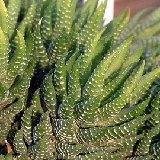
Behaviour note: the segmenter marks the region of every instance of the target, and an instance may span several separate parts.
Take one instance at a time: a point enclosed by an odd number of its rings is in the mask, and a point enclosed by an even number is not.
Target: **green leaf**
[[[118,92],[118,97],[117,97],[112,101],[103,106],[104,107],[99,108],[99,114],[102,114],[100,115],[99,116],[99,120],[105,118],[103,119],[110,119],[112,117],[116,116],[126,104],[130,102],[131,93],[132,93],[138,83],[139,83],[140,79],[142,76],[144,68],[144,63],[143,63],[138,70],[138,71],[132,73],[125,83],[124,84],[122,89],[119,94]],[[104,126],[106,122],[107,124],[107,120],[105,121],[104,122]],[[103,122],[102,123],[103,125]]]
[[[88,79],[91,73],[91,66],[93,62],[94,64],[93,60],[95,57],[97,53],[96,51],[96,47],[99,40],[104,30],[103,30],[99,32],[96,36],[91,42],[89,45],[84,48],[84,53],[79,56],[77,61],[75,62],[79,63],[80,67],[80,74],[81,86],[83,87]]]
[[[148,29],[156,24],[157,24],[158,20],[159,20],[160,14],[159,15],[160,11],[160,8],[159,8],[155,10],[150,14],[149,13],[148,17],[143,20],[138,26],[137,28],[136,26],[136,29],[134,33],[136,39],[136,36],[140,36],[138,35],[142,33],[143,36],[143,33],[147,33],[143,31],[145,30],[143,29]],[[143,38],[142,36],[141,39]]]
[[[1,119],[1,116],[0,119],[0,131],[1,129],[0,136],[0,143],[4,145],[5,143],[6,138],[7,140],[8,133],[11,128],[12,121],[9,119]]]
[[[79,14],[84,14],[88,13],[88,17],[92,16],[96,10],[96,9],[98,5],[98,0],[93,0],[95,1],[89,0],[88,0],[82,5],[83,6],[79,8],[78,13]]]
[[[6,87],[1,83],[0,84],[0,101],[2,102],[6,100],[4,99],[6,99],[8,95],[8,91]],[[0,111],[2,107],[0,105]]]
[[[74,108],[74,116],[76,117],[76,121],[78,125],[85,128],[90,127],[92,127],[96,125],[95,123],[97,122],[98,112],[97,113],[98,109],[98,108],[100,104],[101,97],[100,96],[98,97],[94,97],[91,99],[86,99],[82,100],[75,105]]]
[[[77,99],[77,94],[75,98],[75,92],[73,92],[73,93],[64,98],[61,104],[59,105],[58,112],[59,117],[63,119],[67,119],[74,118],[73,116],[75,115],[73,115],[74,109],[74,105]]]
[[[140,116],[130,121],[118,126],[109,127],[103,126],[105,127],[97,127],[87,128],[83,128],[79,130],[79,136],[81,141],[90,143],[89,142],[93,143],[98,141],[100,142],[114,140],[122,138],[126,135],[135,135],[137,132],[139,128],[143,126],[145,121],[151,116],[145,115],[144,116]]]
[[[122,33],[118,39],[122,41],[123,40],[127,38],[133,34],[135,29],[136,29],[136,27],[141,19],[153,9],[150,8],[147,8],[143,9],[144,10],[138,12],[130,21],[124,29]]]
[[[28,64],[27,62],[28,66],[30,64],[28,63],[33,63],[33,65],[36,64],[37,61],[36,60],[37,58],[35,54],[34,56],[34,38],[32,34],[30,33],[27,38],[26,41],[26,56]]]
[[[31,104],[33,107],[33,113],[34,117],[37,113],[43,114],[44,113],[43,110],[42,105],[41,107],[40,95],[39,91],[40,93],[39,89],[37,89],[34,94],[32,98],[32,104]]]
[[[72,24],[73,25],[75,19],[76,11],[78,8],[78,0],[71,0],[71,12],[70,12]],[[71,28],[70,32],[72,32],[72,29],[74,28]],[[71,27],[73,27],[72,25]]]
[[[88,20],[86,24],[85,24],[78,37],[78,42],[79,44],[83,44],[84,45],[85,43],[86,47],[92,40],[99,31],[102,24],[103,17],[104,11],[105,10],[107,1],[105,0],[105,1],[101,3],[99,7],[98,7],[94,13]]]
[[[62,57],[64,57],[68,54],[68,50],[70,46],[69,42],[68,44],[69,36],[69,35],[65,33],[64,29],[59,36],[54,40],[56,41],[52,41],[50,44],[48,52],[49,52],[50,58],[50,63],[51,65],[57,61]]]
[[[22,32],[24,32],[24,30],[25,30],[27,26],[32,25],[36,11],[37,4],[35,0],[32,0],[32,3],[29,8],[26,15],[25,16],[23,20],[20,24],[19,26],[19,30]]]
[[[23,131],[22,130],[18,130],[15,136],[14,140],[13,144],[14,143],[15,148],[16,152],[20,154],[20,155],[23,154],[27,154],[27,148],[23,139]]]
[[[146,160],[152,160],[153,158],[153,156],[148,154],[144,155],[142,155],[132,156],[125,159],[127,160],[143,160],[141,159]]]
[[[125,61],[123,65],[123,68],[125,68],[131,65],[132,64],[137,63],[140,59],[143,53],[144,49],[141,48],[135,51],[131,54],[129,54]]]
[[[76,130],[77,130],[75,121],[72,119],[57,119],[54,122],[54,124],[55,128],[54,126],[53,131],[57,140],[61,143],[68,144],[66,143],[71,144],[78,144],[78,141],[76,135]]]
[[[45,101],[45,106],[46,106],[50,113],[53,117],[56,117],[56,114],[57,102],[55,89],[53,85],[53,81],[52,76],[54,75],[50,74],[48,75],[47,75],[43,82],[42,88],[42,92],[44,103]]]
[[[42,37],[41,36],[40,29],[41,21],[40,21],[37,26],[34,33],[34,40],[35,54],[36,54],[38,59],[39,59],[39,62],[42,67],[46,67],[48,65],[49,61],[45,46],[44,46]]]
[[[95,156],[101,153],[104,153],[105,155],[111,152],[113,152],[117,150],[119,148],[115,146],[105,146],[107,147],[93,146],[91,145],[86,143],[82,144],[69,144],[61,143],[57,143],[56,146],[57,152],[58,150],[59,158],[68,159],[75,159],[82,158],[82,159],[86,156],[78,156],[81,155],[86,155],[93,156],[93,155]]]
[[[44,12],[44,15],[42,19],[41,32],[43,39],[43,41],[50,39],[52,35],[52,11],[53,7],[52,2],[53,4],[53,0],[51,0],[47,7],[46,8]]]
[[[4,156],[2,155],[0,155],[0,160],[3,160],[4,158]]]
[[[65,57],[62,57],[56,64],[55,70],[54,73],[54,81],[55,89],[59,98],[60,102],[61,101],[67,96],[67,93],[66,86],[67,88],[66,83],[66,74],[65,61]]]
[[[111,50],[103,59],[94,71],[88,80],[86,84],[83,89],[83,95],[88,97],[90,96],[94,97],[97,96],[103,91],[104,79],[110,76],[111,74],[119,69],[124,61],[125,58],[128,53],[129,48],[131,43],[131,39],[127,39],[129,40],[126,40],[119,46],[114,50]]]
[[[105,151],[98,151],[100,152],[95,152],[90,154],[80,155],[75,158],[75,160],[82,160],[95,159],[110,160],[119,160],[119,158],[123,158],[123,155],[120,153],[115,152],[107,154],[106,153]]]
[[[145,134],[143,138],[141,140],[139,144],[136,152],[138,153],[136,154],[144,155],[148,153],[149,153],[151,144],[153,137],[159,134],[160,130],[160,124],[158,124],[150,130],[149,131],[149,132]]]
[[[126,10],[123,12],[113,20],[111,22],[106,25],[106,29],[103,35],[102,41],[104,41],[104,48],[106,44],[110,47],[114,45],[117,45],[117,40],[119,37],[121,33],[126,26],[129,20],[130,16],[130,11],[128,10]],[[124,41],[118,41],[118,45],[119,44]]]
[[[79,49],[77,49],[67,61],[66,64],[66,69],[69,74],[72,70],[74,64],[77,58],[79,53]]]
[[[0,27],[0,82],[4,82],[3,81],[6,75],[8,64],[8,54],[9,50],[8,47],[9,49],[9,44],[8,39]]]
[[[57,13],[55,28],[54,29],[54,37],[56,37],[60,35],[63,30],[65,30],[65,33],[69,33],[71,28],[72,23],[72,19],[71,16],[72,18],[71,11],[72,10],[71,7],[72,5],[71,4],[72,0],[61,0],[61,2],[59,2],[60,7],[59,5]]]
[[[133,70],[135,66],[136,65],[130,65],[132,66],[128,66],[127,68],[122,68],[116,72],[111,75],[111,77],[110,77],[105,80],[105,84],[103,88],[103,92],[101,93],[102,99],[101,105],[102,105],[106,104],[109,99],[110,98],[118,92],[119,92],[119,91],[125,82],[126,80],[130,75],[130,74]],[[116,74],[115,76],[114,78],[114,74]],[[113,79],[112,77],[113,75]]]
[[[9,152],[5,158],[5,160],[13,160],[13,158],[12,151],[10,154]]]
[[[144,94],[146,94],[146,92],[154,81],[158,78],[159,78],[160,74],[160,69],[158,68],[154,70],[141,77],[141,79],[139,83],[137,85],[135,89],[132,94],[130,101],[131,105],[132,104],[138,103],[137,102]]]
[[[28,110],[25,110],[25,111],[22,118],[22,128],[25,141],[25,143],[26,141],[28,145],[30,145],[32,141],[32,137],[31,132],[32,134],[31,130],[32,132],[32,116],[33,106],[30,107],[26,109]]]
[[[69,74],[68,89],[68,96],[73,95],[74,95],[73,97],[76,102],[79,98],[80,100],[81,95],[81,91],[80,78],[80,70],[79,72],[80,65],[75,63],[73,66],[73,68],[70,74]]]
[[[160,38],[157,36],[152,36],[146,39],[143,39],[135,42],[131,48],[131,53],[139,48],[145,48],[148,50],[145,50],[145,52],[143,56],[147,56],[147,53],[150,51],[149,48],[154,48],[154,51],[151,52],[156,52],[159,48],[158,47],[160,43]],[[155,47],[157,47],[156,49],[155,51]],[[154,54],[152,56],[155,54],[151,53]]]
[[[48,112],[47,112],[43,114],[42,115],[40,121],[37,125],[37,126],[34,127],[33,132],[33,138],[34,142],[38,141],[44,136],[51,136],[52,134],[52,127],[50,122],[50,118]]]
[[[17,32],[18,36],[17,38],[18,38],[17,50],[16,50],[15,54],[9,63],[7,74],[6,81],[8,86],[10,86],[14,81],[17,75],[22,75],[24,71],[28,64],[27,61],[28,61],[26,55],[26,46],[23,33],[20,33],[19,31]]]
[[[160,23],[158,23],[154,24],[153,26],[151,26],[148,28],[143,29],[143,32],[138,33],[135,38],[135,41],[139,40],[143,38],[144,39],[149,38],[159,33],[160,29],[159,29],[160,27]]]
[[[8,8],[8,37],[11,38],[17,24],[17,22],[19,14],[21,7],[21,0],[10,0],[8,6],[7,10]]]
[[[34,70],[35,64],[33,61],[31,64],[30,62],[22,76],[18,77],[18,78],[14,84],[13,84],[9,90],[10,92],[10,96],[13,97],[20,98],[25,97],[27,98],[28,89],[30,86],[30,82],[32,77],[34,73]]]
[[[119,38],[123,30],[124,30],[128,23],[130,19],[130,10],[128,10],[124,11],[123,15],[124,13],[123,19],[119,24],[114,32],[113,40],[113,44],[116,45],[121,43],[122,42],[123,42],[124,38],[122,41],[116,41],[119,39]]]
[[[7,34],[8,32],[8,18],[7,7],[6,9],[5,4],[3,0],[0,0],[0,26],[1,30],[5,33],[3,34]]]
[[[126,121],[128,121],[145,113],[145,111],[149,103],[150,99],[150,97],[148,98],[141,103],[140,103],[136,105],[130,106],[121,110],[115,117],[109,119],[107,125],[113,126],[114,125],[122,123]]]
[[[13,160],[13,157],[12,152],[10,153],[8,153],[5,158],[5,160]]]
[[[160,142],[159,141],[155,143],[153,143],[153,145],[151,147],[151,151],[154,156],[156,159],[157,160],[160,158],[160,153],[159,155],[160,149]]]
[[[54,145],[52,143],[51,145],[50,138],[48,135],[44,135],[36,145],[32,146],[31,147],[31,152],[30,154],[34,157],[32,158],[36,160],[41,159],[56,159],[53,155],[53,151],[55,151]]]
[[[6,118],[13,120],[16,114],[17,114],[23,110],[24,108],[24,99],[21,99],[17,101],[12,104],[8,107],[4,109],[0,112],[0,118],[1,118],[8,119]]]

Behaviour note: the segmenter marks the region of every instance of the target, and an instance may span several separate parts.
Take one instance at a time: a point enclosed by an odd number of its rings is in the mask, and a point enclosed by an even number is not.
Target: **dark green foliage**
[[[33,159],[38,160],[56,160],[60,159],[87,160],[93,159],[108,160],[158,160],[160,157],[160,95],[159,88],[160,70],[158,61],[152,66],[159,55],[159,37],[154,35],[159,32],[159,26],[160,22],[158,21],[160,9],[153,11],[146,19],[140,20],[149,10],[145,10],[141,12],[127,25],[130,14],[128,10],[125,11],[104,27],[103,22],[103,16],[107,2],[106,0],[97,7],[98,0],[88,0],[84,5],[78,6],[78,0],[43,0],[39,1],[33,0],[16,1],[14,0],[6,1],[6,8],[4,1],[0,0],[0,145],[4,147],[6,138],[11,145],[13,150],[11,154],[4,154],[0,149],[1,158],[9,159],[13,156],[21,160]]]

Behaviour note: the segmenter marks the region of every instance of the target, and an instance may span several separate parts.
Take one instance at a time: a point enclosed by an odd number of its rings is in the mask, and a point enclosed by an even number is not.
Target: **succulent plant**
[[[121,40],[125,39],[130,36],[133,36],[133,44],[131,48],[131,53],[135,52],[135,50],[142,48],[144,48],[144,52],[142,56],[145,60],[146,62],[145,70],[148,71],[150,71],[155,68],[159,66],[160,62],[159,53],[159,29],[160,21],[159,23],[160,8],[153,10],[153,8],[148,8],[141,11],[132,19],[131,20],[127,26],[123,31],[118,41],[123,41]]]
[[[160,119],[160,93],[159,89],[160,69],[157,65],[153,66],[151,70],[148,69],[149,63],[145,55],[149,52],[150,48],[155,52],[159,51],[157,45],[154,45],[149,48],[141,42],[135,50],[135,45],[140,41],[144,41],[156,39],[156,44],[159,36],[153,37],[158,31],[158,17],[159,9],[151,13],[147,19],[139,23],[139,19],[150,10],[141,11],[128,25],[130,14],[128,10],[125,11],[107,25],[103,25],[103,15],[107,4],[106,0],[97,7],[98,0],[88,0],[85,4],[78,6],[78,0],[47,0],[41,1],[29,0],[31,1],[12,0],[6,1],[0,0],[0,75],[0,131],[1,159],[11,159],[14,157],[20,160],[34,159],[35,160],[56,160],[60,159],[87,160],[91,159],[112,160],[149,160],[153,159],[158,160],[160,157],[160,127],[159,123]],[[12,153],[4,153],[5,143],[6,138],[12,148]],[[146,32],[142,32],[142,28],[146,28]],[[134,33],[129,31],[137,29]]]

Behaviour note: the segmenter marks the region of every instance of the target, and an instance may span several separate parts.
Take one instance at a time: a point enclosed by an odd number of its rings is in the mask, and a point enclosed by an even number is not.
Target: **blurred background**
[[[130,8],[131,12],[131,16],[133,16],[139,11],[145,8],[152,7],[156,7],[154,8],[160,7],[160,0],[115,0],[114,5],[114,16],[120,15],[118,14],[125,9],[126,9],[126,7]],[[114,1],[112,0],[107,0],[110,1]]]
[[[111,21],[113,18],[114,17],[118,15],[127,8],[130,8],[131,13],[131,17],[132,17],[138,12],[145,8],[155,8],[155,9],[159,7],[160,7],[160,0],[108,0],[108,4],[105,15],[105,24]],[[79,0],[80,2],[81,3],[85,1],[88,1],[86,0]],[[99,0],[99,2],[103,1],[104,0]]]

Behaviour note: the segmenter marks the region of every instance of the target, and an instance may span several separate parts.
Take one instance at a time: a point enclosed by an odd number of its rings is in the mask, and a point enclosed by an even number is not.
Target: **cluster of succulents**
[[[58,160],[62,159],[67,160],[148,160],[160,160],[160,89],[159,85],[160,77],[160,69],[159,64],[160,60],[159,47],[160,40],[158,35],[160,22],[160,9],[153,11],[150,9],[144,10],[138,14],[129,22],[130,16],[130,12],[126,10],[107,25],[103,25],[103,16],[107,3],[105,0],[97,8],[98,0],[88,0],[84,5],[79,5],[77,0],[8,0],[6,1],[0,0],[0,159],[10,159],[14,157],[19,160]],[[7,154],[5,141],[7,140],[12,148],[12,152]],[[145,19],[142,17],[148,15]]]

